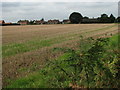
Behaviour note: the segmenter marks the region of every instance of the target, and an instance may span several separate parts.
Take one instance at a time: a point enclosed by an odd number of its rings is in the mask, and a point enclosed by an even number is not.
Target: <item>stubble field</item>
[[[35,25],[15,26],[6,26],[2,28],[2,54],[3,80],[3,86],[5,86],[8,84],[9,80],[13,80],[19,78],[19,77],[23,77],[35,72],[37,70],[38,70],[44,66],[47,61],[52,59],[56,58],[62,54],[62,52],[53,52],[52,50],[57,47],[69,47],[77,49],[76,47],[78,43],[80,36],[83,36],[84,38],[91,37],[97,38],[98,37],[107,37],[112,35],[118,32],[118,28],[117,24],[68,24],[64,25]]]

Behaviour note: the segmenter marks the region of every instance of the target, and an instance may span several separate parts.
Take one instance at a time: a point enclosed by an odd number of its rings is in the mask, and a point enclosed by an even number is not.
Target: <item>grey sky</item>
[[[16,22],[21,19],[26,19],[31,20],[44,18],[45,20],[52,19],[57,19],[61,20],[69,18],[69,15],[73,12],[80,12],[83,16],[94,17],[98,17],[102,14],[105,13],[109,15],[112,13],[113,15],[117,17],[118,15],[118,3],[116,2],[3,2],[2,5],[2,19],[3,19],[7,22]]]

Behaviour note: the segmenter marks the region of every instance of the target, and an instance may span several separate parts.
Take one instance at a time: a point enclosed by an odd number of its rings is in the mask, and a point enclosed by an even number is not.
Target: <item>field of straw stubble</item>
[[[118,26],[115,24],[68,24],[64,25],[35,25],[15,26],[4,26],[2,29],[2,55],[3,79],[3,86],[6,86],[8,81],[11,80],[21,77],[29,75],[30,73],[34,73],[37,70],[43,67],[47,61],[57,57],[63,53],[61,52],[52,52],[52,49],[56,47],[67,47],[76,48],[77,42],[78,41],[79,41],[80,36],[84,36],[84,38],[91,37],[97,38],[98,37],[104,37],[112,35],[118,32]]]

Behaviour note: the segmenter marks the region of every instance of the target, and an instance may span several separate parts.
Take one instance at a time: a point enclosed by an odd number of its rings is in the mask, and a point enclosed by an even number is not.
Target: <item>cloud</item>
[[[2,9],[3,11],[2,16],[4,20],[9,21],[16,22],[21,19],[27,19],[31,20],[45,18],[45,20],[52,19],[58,19],[62,20],[68,18],[69,18],[69,16],[72,12],[76,11],[80,12],[83,16],[96,17],[100,16],[103,13],[105,13],[109,15],[112,13],[113,15],[117,16],[118,5],[117,2],[103,2],[105,3],[101,2],[3,2],[2,5]]]
[[[120,0],[0,0],[3,2],[118,2]]]

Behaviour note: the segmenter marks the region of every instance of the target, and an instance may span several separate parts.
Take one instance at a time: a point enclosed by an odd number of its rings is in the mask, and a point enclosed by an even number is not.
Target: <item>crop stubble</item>
[[[117,33],[118,29],[117,30],[117,25],[111,24],[68,24],[64,25],[37,25],[31,26],[33,25],[19,26],[7,26],[3,27],[2,32],[3,37],[2,35],[3,46],[8,45],[10,45],[14,43],[26,43],[27,41],[36,40],[34,41],[40,40],[44,40],[53,38],[57,39],[61,42],[57,43],[54,43],[51,45],[47,47],[44,47],[44,46],[38,49],[37,49],[22,53],[19,53],[15,55],[7,57],[3,57],[3,85],[5,85],[7,84],[5,80],[12,79],[13,79],[27,75],[30,73],[36,71],[31,69],[31,66],[32,68],[35,63],[36,65],[35,69],[40,69],[45,64],[46,60],[48,60],[56,57],[62,54],[62,52],[54,53],[53,54],[51,49],[55,47],[70,47],[74,48],[77,44],[76,41],[79,40],[78,36],[82,35],[86,37],[90,37],[94,36],[97,37],[101,36],[105,36],[105,34],[109,34],[109,36],[112,32],[112,34]],[[26,68],[24,72],[20,72],[21,67],[22,68]],[[67,39],[65,41],[63,40],[60,41],[59,39],[61,39],[58,37],[63,37],[63,39]],[[27,71],[26,69],[27,67]]]

